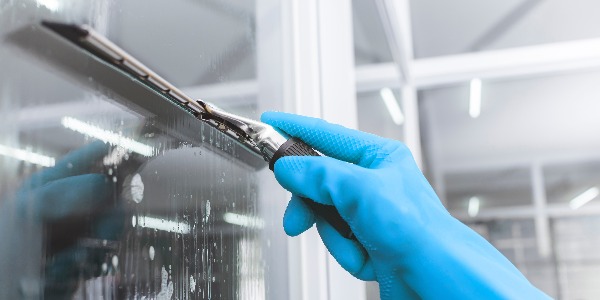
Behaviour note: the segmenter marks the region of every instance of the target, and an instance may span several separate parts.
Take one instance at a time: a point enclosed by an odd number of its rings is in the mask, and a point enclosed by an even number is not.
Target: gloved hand
[[[327,249],[343,268],[359,279],[379,281],[381,299],[401,299],[414,298],[439,299],[547,299],[546,295],[533,286],[510,262],[482,237],[449,214],[415,163],[408,148],[402,143],[327,123],[323,120],[276,112],[267,112],[262,115],[261,120],[305,142],[328,157],[290,156],[280,158],[273,167],[278,183],[294,194],[284,214],[284,229],[288,235],[295,236],[309,229],[314,223]],[[359,242],[344,238],[331,226],[312,212],[298,196],[306,197],[320,203],[334,206],[350,226]]]
[[[75,291],[82,278],[86,279],[101,275],[100,267],[112,250],[108,247],[119,238],[124,226],[124,213],[121,207],[113,205],[114,183],[106,175],[92,172],[98,161],[108,153],[109,145],[96,141],[66,155],[52,167],[44,169],[25,180],[15,195],[15,200],[18,217],[25,220],[45,224],[45,250],[44,297],[55,299],[69,298]],[[86,241],[104,241],[109,246],[97,245],[84,245]]]

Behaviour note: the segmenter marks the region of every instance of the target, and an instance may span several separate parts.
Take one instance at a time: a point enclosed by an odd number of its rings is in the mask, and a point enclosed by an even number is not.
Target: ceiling
[[[553,0],[506,0],[502,1],[480,0],[461,0],[447,1],[425,0],[410,1],[415,53],[418,58],[486,50],[507,48],[600,37],[600,21],[596,12],[600,10],[600,2],[587,0],[571,0],[567,1]]]

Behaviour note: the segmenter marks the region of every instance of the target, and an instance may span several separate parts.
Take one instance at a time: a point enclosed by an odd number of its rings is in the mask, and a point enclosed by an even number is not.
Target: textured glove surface
[[[265,112],[260,119],[291,136],[299,138],[327,157],[283,157],[276,162],[274,170],[277,181],[294,195],[289,203],[284,216],[284,229],[288,235],[294,236],[300,234],[316,224],[319,233],[328,250],[343,268],[359,279],[379,281],[382,299],[405,299],[416,298],[439,299],[546,299],[545,295],[529,283],[525,277],[501,254],[483,238],[449,214],[417,166],[408,148],[402,143],[328,123],[323,120],[278,112]],[[334,205],[356,235],[358,242],[344,238],[326,222],[313,214],[298,196],[306,197],[320,203]]]

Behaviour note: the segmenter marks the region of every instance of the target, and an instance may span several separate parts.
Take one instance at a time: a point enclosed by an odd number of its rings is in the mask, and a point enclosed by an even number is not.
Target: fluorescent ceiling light
[[[470,85],[470,98],[469,113],[472,118],[476,118],[480,116],[481,110],[482,88],[482,82],[480,78],[476,78],[471,80]]]
[[[115,147],[110,153],[103,158],[103,164],[106,166],[119,165],[127,154],[128,154],[128,150],[124,148],[119,146],[120,147]]]
[[[480,199],[477,197],[472,197],[469,199],[468,206],[468,214],[470,217],[474,217],[478,215],[480,206]]]
[[[24,150],[10,147],[2,145],[0,145],[0,155],[1,155],[13,158],[34,164],[40,165],[46,167],[50,167],[55,165],[55,158],[36,153],[32,152],[28,150]]]
[[[579,208],[586,204],[595,198],[600,194],[600,190],[596,187],[592,187],[574,198],[570,201],[569,206],[574,210]]]
[[[404,115],[391,89],[387,88],[380,89],[380,94],[393,120],[396,125],[402,125],[405,119]]]
[[[254,228],[258,228],[259,229],[264,227],[264,222],[265,221],[260,218],[233,213],[226,212],[223,216],[224,221],[228,223],[241,226]]]
[[[151,217],[147,216],[139,216],[135,221],[132,217],[132,224],[137,224],[142,227],[177,233],[184,234],[188,234],[190,231],[190,226],[184,222],[180,222],[167,220],[160,218]]]
[[[37,0],[38,7],[39,6],[43,6],[47,8],[48,10],[53,11],[53,12],[58,10],[60,7],[60,2],[57,0]]]
[[[145,156],[153,156],[154,150],[152,147],[136,141],[130,138],[125,137],[120,134],[100,128],[71,117],[63,117],[61,122],[64,127],[89,136],[99,139],[112,145],[116,145]]]

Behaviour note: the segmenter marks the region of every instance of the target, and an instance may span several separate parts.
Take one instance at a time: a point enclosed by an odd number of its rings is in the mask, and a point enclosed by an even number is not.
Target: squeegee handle
[[[341,234],[345,238],[356,240],[356,239],[349,225],[341,216],[335,207],[336,206],[322,204],[307,198],[301,197],[304,202],[312,211],[325,220]],[[274,170],[275,162],[280,158],[286,156],[321,156],[315,150],[299,139],[295,138],[291,138],[282,145],[275,153],[269,163],[270,170]]]

